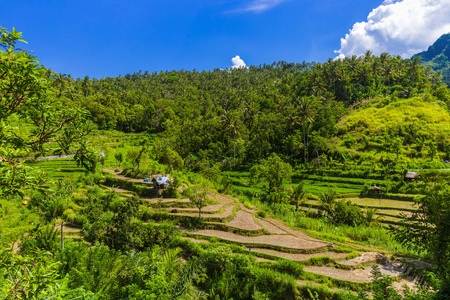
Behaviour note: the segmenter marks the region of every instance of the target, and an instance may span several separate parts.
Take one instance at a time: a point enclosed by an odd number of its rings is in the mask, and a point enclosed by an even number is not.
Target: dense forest
[[[159,133],[161,149],[170,148],[194,166],[201,161],[216,162],[226,160],[233,161],[233,167],[246,168],[275,152],[291,163],[305,163],[323,154],[338,160],[345,156],[359,157],[363,151],[349,151],[349,145],[362,142],[373,147],[386,150],[381,140],[398,140],[399,146],[424,149],[422,153],[409,153],[409,157],[425,157],[424,139],[437,145],[436,151],[442,159],[448,159],[450,142],[445,134],[435,135],[407,120],[394,127],[385,128],[385,132],[374,132],[366,136],[352,137],[360,140],[349,143],[346,130],[339,126],[342,118],[374,99],[378,106],[401,101],[401,99],[416,99],[420,102],[442,103],[446,110],[450,102],[450,95],[439,74],[419,64],[419,59],[409,60],[384,53],[378,57],[368,52],[360,58],[355,56],[339,60],[330,60],[325,63],[305,63],[299,64],[282,62],[246,68],[208,71],[176,71],[156,73],[140,72],[114,78],[92,79],[87,78],[74,80],[69,76],[52,74],[54,84],[62,97],[75,100],[89,110],[95,123],[102,129],[115,129],[126,132],[138,132]]]

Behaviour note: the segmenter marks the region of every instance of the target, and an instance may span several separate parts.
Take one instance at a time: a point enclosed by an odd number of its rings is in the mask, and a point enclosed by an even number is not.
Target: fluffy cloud
[[[278,5],[279,4],[286,1],[287,0],[255,0],[251,2],[246,6],[242,8],[231,11],[232,12],[252,12],[259,13],[267,10]]]
[[[239,55],[236,56],[231,59],[231,61],[233,64],[232,69],[241,68],[247,68],[246,64],[245,63],[240,57]]]
[[[375,55],[385,52],[395,55],[400,55],[405,58],[409,58],[414,54],[427,49],[433,42],[443,34],[450,32],[450,0],[385,0],[382,5],[376,8],[369,14],[366,22],[361,22],[355,23],[349,33],[345,37],[341,39],[341,49],[334,52],[339,54],[338,58],[354,55],[361,56],[368,50],[372,51]]]

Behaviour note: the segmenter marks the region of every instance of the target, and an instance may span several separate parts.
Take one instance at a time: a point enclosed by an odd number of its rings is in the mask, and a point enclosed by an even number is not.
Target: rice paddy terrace
[[[288,260],[305,266],[303,274],[298,276],[297,281],[300,288],[323,285],[334,291],[349,290],[355,292],[362,288],[368,290],[372,279],[370,266],[378,265],[382,273],[394,276],[396,282],[394,286],[399,288],[405,284],[413,288],[414,278],[408,276],[410,268],[409,259],[399,259],[389,250],[360,244],[347,239],[338,241],[311,235],[305,231],[287,226],[283,221],[266,215],[259,209],[230,196],[210,192],[211,203],[202,209],[202,225],[194,229],[179,226],[184,239],[205,247],[210,243],[223,243],[231,246],[234,252],[253,257],[261,267],[270,267],[278,261]],[[339,176],[330,177],[315,175],[301,174],[292,176],[294,185],[301,181],[305,184],[305,190],[312,195],[304,205],[301,210],[310,211],[318,210],[319,204],[316,196],[330,188],[338,191],[339,197],[349,200],[363,208],[376,208],[383,224],[397,224],[401,221],[399,214],[411,214],[416,209],[413,200],[414,195],[389,195],[392,197],[372,197],[362,198],[358,197],[368,179]],[[129,184],[113,187],[117,193],[123,197],[139,196],[143,204],[158,215],[158,222],[165,219],[174,220],[180,224],[187,220],[198,220],[198,209],[188,199],[164,198],[140,193],[143,189],[151,191],[151,183],[144,182],[140,179],[127,178],[118,174],[112,169],[103,170],[107,176]],[[44,160],[36,163],[52,177],[58,179],[79,174],[83,172],[70,157],[62,159]],[[246,195],[255,195],[261,192],[260,188],[249,187],[250,174],[243,172],[227,172],[226,175],[231,179],[234,191]],[[82,229],[64,226],[65,237],[69,239],[82,240]],[[99,151],[109,142],[113,150],[118,138],[97,136]],[[382,180],[372,178],[370,184],[381,184]],[[111,185],[103,188],[111,189]],[[133,138],[128,142],[133,144]],[[135,189],[126,186],[139,187]]]
[[[211,204],[202,209],[202,224],[200,228],[190,229],[179,226],[184,238],[192,242],[205,246],[209,243],[224,243],[232,246],[234,252],[254,257],[259,265],[269,267],[277,261],[282,260],[288,260],[305,266],[303,275],[299,277],[297,282],[300,288],[304,288],[325,283],[336,290],[350,290],[355,291],[368,288],[372,279],[370,265],[378,265],[382,273],[396,277],[396,287],[406,285],[413,287],[414,279],[408,276],[409,267],[405,260],[394,258],[393,253],[381,248],[365,246],[349,242],[331,242],[314,237],[301,230],[289,227],[280,220],[269,216],[263,216],[256,207],[241,203],[233,197],[215,193],[210,193]],[[158,211],[159,221],[163,215],[167,220],[178,220],[182,224],[182,220],[196,220],[199,214],[197,208],[187,199],[177,199],[141,196],[140,198],[144,204],[154,211]],[[355,197],[350,199],[355,202],[362,201],[361,205],[365,205],[365,201],[373,206],[381,206],[389,214],[391,207],[394,212],[398,209],[408,211],[413,210],[412,204],[405,201],[395,201],[390,204],[388,199],[360,199]],[[112,170],[107,170],[110,174],[138,185],[151,187],[151,183],[138,182],[139,180],[124,177],[117,174]],[[122,188],[119,192],[124,198],[136,193]]]
[[[388,225],[390,224],[397,225],[401,223],[401,215],[405,215],[410,216],[417,208],[414,202],[414,197],[421,196],[414,194],[388,194],[388,196],[380,194],[361,197],[359,196],[368,182],[371,185],[383,185],[384,180],[373,178],[360,178],[348,176],[327,176],[313,175],[296,172],[292,178],[294,188],[300,181],[304,186],[305,191],[309,194],[308,199],[301,208],[306,211],[317,211],[319,205],[318,196],[329,189],[336,191],[339,199],[349,200],[363,209],[372,208],[376,209],[376,215],[381,223]],[[224,172],[224,174],[230,178],[233,188],[237,193],[250,197],[256,196],[263,193],[261,187],[257,188],[249,186],[250,180],[250,172]]]

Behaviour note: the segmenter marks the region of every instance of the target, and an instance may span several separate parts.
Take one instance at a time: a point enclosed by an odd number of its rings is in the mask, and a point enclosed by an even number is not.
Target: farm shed
[[[417,180],[419,178],[420,174],[417,172],[408,171],[405,176],[405,178],[407,182],[411,182]]]
[[[165,176],[161,176],[153,178],[152,180],[154,188],[160,189],[161,188],[166,188],[169,184],[169,179],[167,175],[163,175]]]

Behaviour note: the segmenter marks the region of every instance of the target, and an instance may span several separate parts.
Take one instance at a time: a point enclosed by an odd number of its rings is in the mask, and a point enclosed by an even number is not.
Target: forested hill
[[[170,148],[190,162],[233,160],[235,155],[236,166],[247,166],[275,151],[293,164],[308,161],[322,154],[330,156],[341,156],[342,149],[334,147],[340,144],[338,121],[354,106],[369,98],[387,98],[382,103],[426,94],[428,101],[439,101],[448,104],[450,98],[448,90],[437,75],[432,70],[419,65],[417,60],[404,59],[384,54],[378,57],[368,52],[365,56],[348,58],[316,64],[306,64],[281,63],[256,67],[198,72],[194,71],[178,71],[155,73],[141,72],[113,78],[93,79],[86,78],[76,80],[60,75],[55,81],[64,97],[79,99],[89,110],[100,128],[113,128],[127,132],[136,131],[148,131],[161,134],[160,147],[165,149]],[[444,152],[444,142],[438,151]]]
[[[443,81],[450,87],[450,32],[441,36],[434,44],[429,47],[427,51],[421,52],[413,56],[413,60],[416,57],[421,57],[421,64],[428,66],[430,66],[433,70],[442,72],[443,77]]]

